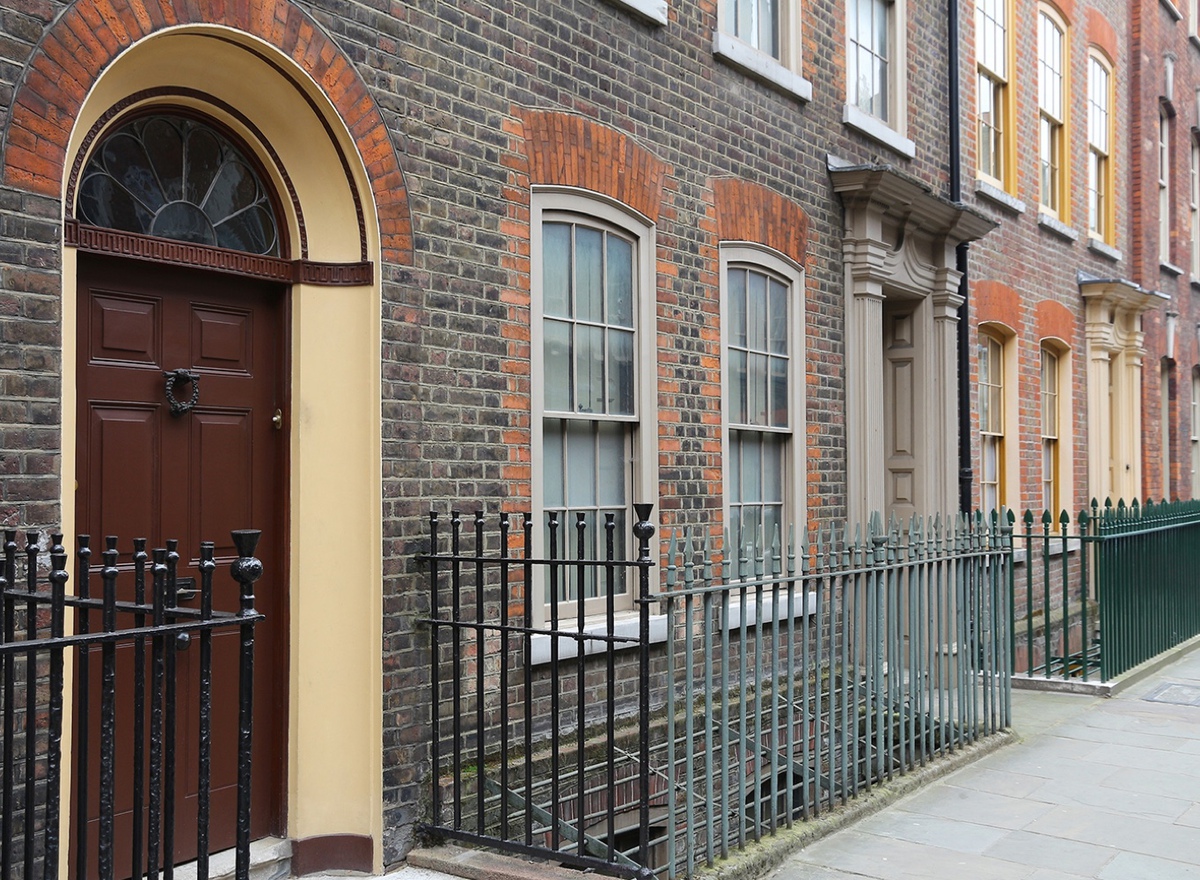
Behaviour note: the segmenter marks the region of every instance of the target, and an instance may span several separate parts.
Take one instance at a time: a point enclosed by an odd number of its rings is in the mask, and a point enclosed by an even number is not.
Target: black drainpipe
[[[961,273],[959,293],[963,301],[958,310],[958,370],[959,510],[970,513],[973,496],[973,475],[971,461],[971,424],[969,375],[968,246],[964,241],[956,246],[956,269]],[[948,0],[949,60],[948,80],[949,102],[949,147],[950,199],[957,204],[962,202],[959,52],[959,0]]]

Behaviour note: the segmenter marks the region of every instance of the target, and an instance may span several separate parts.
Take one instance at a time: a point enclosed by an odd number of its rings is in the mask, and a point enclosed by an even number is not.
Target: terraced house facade
[[[17,0],[0,11],[0,229],[0,520],[16,525],[127,539],[215,541],[218,559],[237,555],[223,537],[234,527],[262,528],[261,632],[256,686],[255,835],[291,839],[293,870],[379,870],[404,858],[426,805],[429,765],[427,583],[420,563],[430,510],[524,511],[597,525],[611,512],[631,552],[632,502],[653,502],[659,534],[690,526],[742,548],[762,532],[1004,504],[1078,507],[1089,493],[1141,493],[1161,459],[1185,490],[1181,373],[1168,375],[1174,440],[1160,453],[1141,436],[1158,400],[1146,358],[1164,298],[1149,279],[1187,259],[1180,225],[1158,263],[1143,254],[1132,172],[1157,167],[1133,150],[1138,97],[1158,89],[1157,63],[1127,79],[1148,19],[1173,18],[1170,3],[931,3],[902,0],[534,0],[516,3],[75,0]],[[1183,221],[1192,81],[1180,76],[1197,44],[1176,27],[1172,123],[1172,217]],[[1197,342],[1184,316],[1171,335],[1182,365]],[[532,592],[535,619],[553,614],[554,596]],[[615,610],[634,612],[627,589]]]

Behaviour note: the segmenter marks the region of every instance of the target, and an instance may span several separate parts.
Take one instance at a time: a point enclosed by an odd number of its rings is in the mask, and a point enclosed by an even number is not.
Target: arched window
[[[1015,433],[1017,426],[1016,404],[1017,340],[1013,329],[998,323],[987,322],[980,326],[977,353],[980,449],[980,509],[986,513],[1004,506],[1015,507],[1019,504],[1019,466]]]
[[[775,539],[786,541],[789,525],[802,521],[805,454],[803,426],[802,275],[799,268],[774,253],[749,243],[727,242],[720,247],[722,330],[724,351],[725,493],[731,546],[754,559],[756,541],[769,548]]]
[[[161,114],[137,117],[110,132],[96,148],[82,173],[76,213],[81,222],[99,227],[269,256],[280,256],[279,229],[267,187],[247,155],[225,135],[204,122],[183,115]]]

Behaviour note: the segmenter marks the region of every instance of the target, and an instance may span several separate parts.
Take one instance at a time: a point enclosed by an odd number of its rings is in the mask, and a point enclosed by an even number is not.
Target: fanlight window
[[[267,190],[248,159],[226,137],[204,123],[182,116],[154,115],[133,120],[109,134],[97,148],[83,172],[78,201],[78,220],[90,225],[263,255],[278,256],[280,249],[278,229]]]

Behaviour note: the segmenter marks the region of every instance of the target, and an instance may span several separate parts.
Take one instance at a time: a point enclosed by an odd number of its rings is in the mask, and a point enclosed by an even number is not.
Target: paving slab
[[[1021,740],[900,799],[873,816],[834,833],[791,856],[769,876],[774,880],[841,880],[842,876],[891,880],[1200,880],[1200,655],[1200,650],[1180,657],[1108,698],[1018,690],[1013,693],[1013,726]]]
[[[1085,876],[1092,876],[1103,868],[1120,853],[1115,848],[1063,839],[1030,831],[1016,831],[1006,835],[983,853],[987,856],[1029,866],[1034,869],[1047,868],[1059,871],[1085,872]]]
[[[1200,880],[1200,865],[1165,860],[1138,854],[1121,853],[1097,876],[1097,880]]]

